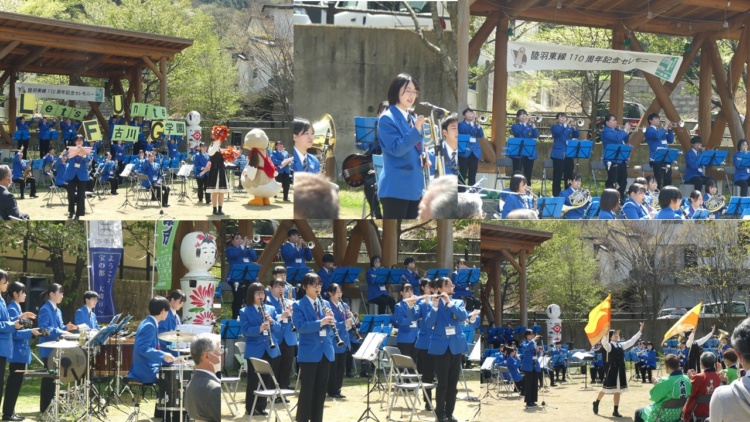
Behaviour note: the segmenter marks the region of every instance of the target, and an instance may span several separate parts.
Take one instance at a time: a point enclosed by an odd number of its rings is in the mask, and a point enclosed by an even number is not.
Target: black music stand
[[[362,269],[358,267],[342,267],[340,268],[336,268],[333,273],[331,278],[332,282],[336,283],[340,285],[344,283],[356,283],[359,275]]]
[[[657,148],[652,162],[660,164],[662,169],[662,176],[666,175],[667,169],[667,165],[670,165],[676,161],[677,161],[678,155],[682,153],[682,151],[676,149],[672,149],[664,147]]]
[[[231,269],[229,273],[229,279],[233,282],[254,282],[257,278],[258,273],[261,267],[259,265],[252,263],[245,263],[241,264],[234,264]]]
[[[534,155],[536,148],[536,140],[531,138],[508,138],[507,142],[506,155],[510,157],[530,157]]]
[[[450,270],[446,268],[436,268],[432,269],[428,269],[424,277],[429,279],[431,280],[442,277],[447,277],[450,272]]]
[[[727,207],[727,215],[742,215],[750,206],[750,197],[738,197],[732,196]]]
[[[721,165],[725,160],[728,153],[727,151],[717,150],[713,150],[709,151],[704,151],[699,155],[698,160],[698,165],[701,166],[708,167]]]
[[[566,158],[571,158],[575,159],[576,173],[579,174],[579,159],[582,158],[586,159],[590,159],[592,148],[593,150],[593,141],[570,140],[567,144],[566,151]]]
[[[561,219],[561,213],[565,198],[561,197],[543,197],[539,199],[539,208],[540,218],[548,218]]]
[[[301,281],[305,274],[312,272],[312,269],[302,266],[304,267],[287,267],[287,282],[291,282],[295,286],[297,287],[296,298],[301,298],[305,295],[301,288]]]
[[[632,146],[628,145],[607,145],[605,149],[603,159],[605,163],[608,162],[618,161],[625,162],[629,159],[629,156],[632,150]],[[616,166],[617,164],[613,164]]]

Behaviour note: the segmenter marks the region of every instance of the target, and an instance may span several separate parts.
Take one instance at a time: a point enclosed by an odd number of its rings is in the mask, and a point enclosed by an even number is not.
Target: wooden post
[[[623,117],[624,85],[624,73],[621,71],[615,71],[611,71],[610,90],[609,112],[615,116],[618,120],[619,124],[624,124]],[[612,47],[613,50],[623,50],[625,46],[625,39],[626,33],[625,29],[621,24],[617,24],[613,29],[612,38],[613,36]]]
[[[161,77],[160,84],[160,104],[163,108],[168,106],[167,95],[167,61],[166,57],[161,57],[159,62],[160,68]]]
[[[342,259],[335,262],[342,266],[354,266],[358,263],[359,252],[363,239],[363,228],[361,225],[357,224],[352,230],[348,240]]]
[[[726,74],[724,70],[723,63],[713,40],[704,46],[705,60],[710,60],[712,64],[716,82],[717,90],[721,99],[723,115],[727,120],[734,145],[738,141],[743,134],[743,129],[739,119],[739,115],[734,102],[734,91],[730,86]]]
[[[259,258],[257,264],[261,266],[258,276],[258,278],[263,279],[265,275],[271,268],[282,245],[287,241],[287,231],[293,227],[293,220],[282,220],[272,238],[266,245],[263,252]]]
[[[10,109],[8,113],[9,117],[8,121],[9,125],[9,135],[12,137],[14,135],[16,128],[17,106],[15,88],[16,90],[16,80],[17,72],[11,69],[9,79],[9,107]]]
[[[746,108],[744,124],[744,130],[745,136],[743,137],[747,140],[750,135],[750,113],[750,94],[750,90],[746,89]],[[745,62],[750,70],[750,30],[748,29],[748,25],[747,21],[743,33],[744,37],[743,38],[745,58]]]
[[[470,11],[470,6],[468,2],[458,2],[458,16],[457,23],[458,27],[457,36],[457,94],[457,108],[460,112],[468,107],[468,57],[469,33]]]
[[[136,65],[133,69],[133,73],[131,81],[134,90],[133,91],[135,102],[140,102],[143,100],[142,95],[142,80],[141,67]]]
[[[359,220],[357,224],[360,228],[363,236],[363,241],[368,253],[368,257],[376,256],[382,256],[382,251],[380,241],[377,234],[377,230],[370,221],[366,220]]]
[[[519,254],[519,259],[518,264],[521,269],[519,272],[519,301],[521,325],[528,327],[528,307],[526,269],[526,250],[521,250]]]
[[[447,219],[437,220],[437,249],[436,260],[438,268],[453,268],[453,235],[452,228],[453,220]]]
[[[333,221],[333,236],[334,240],[333,247],[333,254],[335,261],[338,265],[342,265],[347,249],[347,221],[338,219]],[[361,237],[358,245],[361,245]]]
[[[503,313],[502,304],[502,299],[500,285],[500,279],[501,275],[500,268],[500,259],[493,259],[489,264],[487,289],[491,289],[491,293],[493,293],[494,314],[495,326],[501,326]],[[483,313],[489,310],[483,308]],[[485,304],[483,300],[483,307]]]
[[[712,107],[711,98],[713,93],[712,78],[712,69],[710,60],[701,60],[699,71],[699,100],[698,123],[700,131],[699,134],[706,144],[711,138],[711,111]],[[704,43],[709,42],[707,39]]]
[[[507,93],[508,89],[507,82],[508,78],[507,65],[507,49],[508,37],[507,33],[509,22],[507,17],[501,19],[496,29],[494,81],[492,113],[492,140],[495,144],[495,153],[496,157],[501,157],[505,148],[507,133]]]
[[[254,228],[254,221],[249,219],[238,220],[238,232],[244,237],[248,237],[252,239]]]
[[[389,267],[393,265],[397,265],[398,253],[398,230],[399,220],[391,219],[382,220],[383,230],[382,250],[383,252],[381,256],[382,264],[385,267]]]

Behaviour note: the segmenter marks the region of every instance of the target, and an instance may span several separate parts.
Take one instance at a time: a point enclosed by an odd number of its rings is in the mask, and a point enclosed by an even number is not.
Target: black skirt
[[[211,166],[208,177],[208,181],[206,187],[206,193],[228,193],[226,174],[224,160],[220,151],[216,151],[209,159]]]

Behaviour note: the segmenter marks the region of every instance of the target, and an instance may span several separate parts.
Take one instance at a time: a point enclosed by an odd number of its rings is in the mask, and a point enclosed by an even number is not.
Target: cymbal
[[[65,340],[59,340],[57,341],[40,343],[37,347],[44,348],[56,348],[54,349],[63,348],[71,348],[78,347],[78,343],[76,342]]]
[[[195,336],[194,334],[187,332],[173,331],[165,332],[158,335],[158,338],[163,341],[168,342],[174,343],[181,342],[188,342],[192,341]]]

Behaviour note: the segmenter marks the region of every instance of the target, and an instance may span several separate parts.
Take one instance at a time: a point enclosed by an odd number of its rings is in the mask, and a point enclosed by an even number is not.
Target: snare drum
[[[156,403],[156,411],[178,411],[180,407],[181,394],[184,395],[184,391],[193,374],[193,366],[186,364],[180,364],[169,366],[162,366],[159,373],[158,384],[158,397]]]

